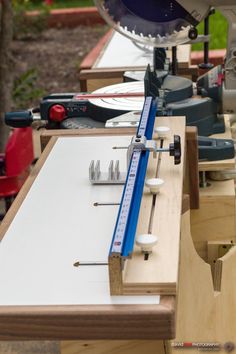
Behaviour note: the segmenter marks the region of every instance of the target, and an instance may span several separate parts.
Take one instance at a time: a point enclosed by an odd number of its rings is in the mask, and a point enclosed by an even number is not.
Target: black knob
[[[170,156],[172,156],[174,157],[174,161],[175,165],[177,165],[181,163],[181,140],[180,136],[176,135],[174,135],[174,142],[169,145]]]
[[[31,125],[33,121],[33,115],[31,111],[20,111],[18,112],[9,112],[5,114],[5,123],[10,126],[12,127],[19,128],[27,127],[31,126]]]
[[[198,32],[197,28],[194,27],[190,29],[188,35],[190,40],[196,40],[198,36]]]

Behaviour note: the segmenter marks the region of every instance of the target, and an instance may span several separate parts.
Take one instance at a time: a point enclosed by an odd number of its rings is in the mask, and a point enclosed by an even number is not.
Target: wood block
[[[199,179],[198,158],[199,160],[198,152],[197,131],[197,127],[186,127],[186,164],[185,168],[184,189],[185,193],[189,194],[190,198],[190,209],[199,209],[199,202],[200,204],[199,195]]]
[[[201,256],[205,259],[207,259],[207,242],[212,241],[218,241],[227,240],[235,242],[236,240],[235,217],[235,189],[233,180],[227,181],[211,181],[211,186],[204,189],[200,189],[200,210],[191,210],[191,232],[196,249]]]
[[[131,135],[131,136],[135,134],[136,130],[135,128],[123,128],[115,129],[113,128],[109,129],[103,128],[105,129],[68,129],[46,130],[42,130],[42,132],[40,136],[41,147],[41,151],[44,151],[45,148],[52,137],[56,138],[62,136],[66,137],[83,136],[106,136],[115,135],[113,136],[122,135]]]
[[[61,354],[147,354],[145,353],[152,354],[166,354],[165,347],[165,343],[162,341],[138,341],[140,340],[134,341],[111,341],[108,340],[104,341],[77,341],[61,342]]]
[[[150,229],[150,221],[153,198],[149,191],[145,188],[142,201],[137,230],[137,235],[142,234],[151,233],[158,236],[159,240],[148,260],[144,262],[144,257],[137,245],[135,245],[132,259],[128,260],[125,268],[123,281],[125,294],[133,294],[135,293],[176,294],[177,289],[179,254],[180,223],[182,208],[182,203],[184,162],[183,158],[181,165],[174,165],[173,158],[166,154],[162,155],[159,177],[163,179],[165,183],[160,192],[157,196],[155,209],[153,217],[153,222]],[[159,126],[169,126],[171,131],[170,136],[164,144],[167,146],[172,142],[174,134],[181,135],[182,151],[184,157],[185,145],[185,121],[183,117],[178,119],[172,119],[172,117],[159,117],[157,121]],[[154,177],[156,174],[157,162],[150,155],[147,177]]]
[[[181,252],[178,303],[177,320],[177,333],[175,341],[180,342],[216,342],[222,344],[222,349],[218,352],[225,353],[224,346],[226,342],[236,342],[236,334],[235,330],[236,322],[235,318],[236,304],[236,284],[235,280],[236,276],[236,247],[234,247],[224,256],[216,261],[216,280],[213,282],[210,265],[203,261],[196,252],[191,238],[189,222],[189,213],[185,213],[182,219],[181,236]],[[186,350],[177,349],[171,348],[170,354],[184,353]],[[192,353],[198,353],[197,347]]]
[[[225,255],[235,244],[227,240],[223,241],[211,241],[207,242],[207,254],[208,262],[211,266],[212,270],[213,275],[214,274],[215,268],[215,264],[217,260]]]

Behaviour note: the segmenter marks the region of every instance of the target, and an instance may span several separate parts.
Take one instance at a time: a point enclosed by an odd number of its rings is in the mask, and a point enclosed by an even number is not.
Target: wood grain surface
[[[144,257],[137,245],[135,245],[132,259],[127,261],[124,274],[124,292],[133,294],[137,293],[176,294],[177,290],[178,278],[179,252],[180,238],[180,226],[182,207],[184,167],[185,143],[185,117],[171,118],[173,117],[159,117],[155,123],[159,126],[167,126],[171,129],[168,137],[164,142],[164,147],[168,147],[173,140],[174,134],[181,136],[182,154],[182,163],[179,165],[174,165],[174,159],[167,153],[162,153],[159,157],[161,161],[158,177],[164,180],[164,184],[160,192],[156,197],[156,202],[151,226],[151,230],[149,230],[151,214],[151,210],[153,203],[153,197],[147,188],[144,189],[136,235],[151,233],[159,237],[157,245],[153,249],[148,261],[144,261]],[[148,179],[156,176],[157,162],[150,154],[147,175]]]

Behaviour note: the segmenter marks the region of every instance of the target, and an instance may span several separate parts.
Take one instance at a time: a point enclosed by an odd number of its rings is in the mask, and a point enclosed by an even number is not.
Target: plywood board
[[[230,352],[234,353],[236,349],[230,350],[226,350],[225,343],[236,343],[236,333],[235,329],[236,325],[235,319],[236,303],[236,284],[235,280],[236,274],[236,270],[235,266],[236,260],[236,247],[234,247],[223,257],[217,260],[216,265],[216,273],[213,280],[210,265],[203,261],[196,253],[191,237],[189,223],[189,213],[186,213],[182,219],[180,275],[179,286],[177,321],[177,333],[175,342],[206,343],[220,343],[221,349],[217,352],[222,353]],[[170,354],[185,353],[187,349],[183,348],[174,349],[172,346]],[[196,354],[199,350],[196,348],[191,350]]]
[[[61,345],[61,354],[146,354],[144,353],[153,354],[164,354],[166,353],[165,349],[165,345],[163,341],[142,341],[136,340],[138,341],[91,341],[63,342]]]
[[[207,258],[207,241],[224,241],[226,240],[236,242],[235,207],[235,191],[234,180],[230,180],[228,181],[211,181],[211,186],[200,190],[200,210],[191,210],[191,231],[195,247],[200,255],[205,259]]]
[[[174,165],[173,158],[166,154],[162,154],[159,177],[163,179],[165,183],[160,192],[157,196],[151,232],[159,237],[158,245],[154,246],[152,254],[146,262],[140,250],[136,245],[132,259],[127,261],[124,277],[124,290],[129,293],[151,293],[176,294],[178,279],[179,250],[180,240],[180,225],[182,206],[183,180],[184,166],[185,136],[185,117],[173,119],[172,117],[162,117],[157,119],[157,125],[170,127],[170,134],[168,138],[164,143],[165,148],[169,146],[169,143],[173,141],[173,135],[176,134],[181,137],[183,158],[181,165]],[[150,215],[150,211],[152,206],[152,196],[146,188],[143,195],[137,231],[136,235],[149,233],[148,231]],[[148,177],[155,177],[157,164],[156,160],[151,157],[149,158]]]

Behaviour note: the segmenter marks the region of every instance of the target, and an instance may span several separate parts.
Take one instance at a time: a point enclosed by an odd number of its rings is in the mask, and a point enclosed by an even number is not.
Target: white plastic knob
[[[158,138],[164,139],[168,136],[170,132],[170,128],[166,126],[160,126],[155,128],[155,129],[156,134],[157,132]]]
[[[145,181],[145,185],[149,188],[151,193],[153,194],[157,194],[161,191],[160,190],[164,183],[164,180],[163,180],[159,178],[150,178],[152,179],[148,179]]]
[[[158,237],[154,235],[150,234],[141,234],[143,235],[138,235],[136,238],[136,242],[137,246],[141,247],[141,249],[143,253],[151,253],[154,246],[156,245],[158,241]]]

